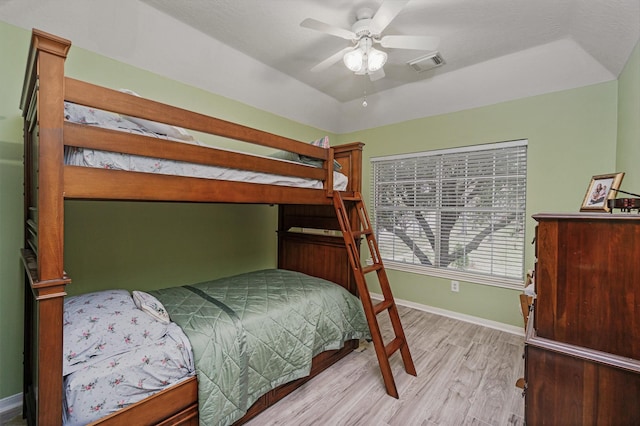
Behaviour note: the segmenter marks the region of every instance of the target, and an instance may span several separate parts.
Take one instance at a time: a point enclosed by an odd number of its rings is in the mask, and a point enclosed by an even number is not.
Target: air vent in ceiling
[[[440,66],[446,63],[439,52],[433,52],[429,54],[421,57],[420,57],[408,62],[408,65],[412,67],[416,72],[420,73]]]

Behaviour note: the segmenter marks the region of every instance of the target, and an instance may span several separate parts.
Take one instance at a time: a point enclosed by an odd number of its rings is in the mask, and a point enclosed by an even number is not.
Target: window
[[[509,142],[385,157],[373,158],[373,219],[376,236],[384,263],[389,268],[512,288],[522,288],[524,253],[527,140]]]

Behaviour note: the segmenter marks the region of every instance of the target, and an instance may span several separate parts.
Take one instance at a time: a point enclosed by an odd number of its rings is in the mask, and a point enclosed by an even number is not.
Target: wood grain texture
[[[528,327],[525,342],[525,373],[526,387],[525,416],[528,424],[597,425],[640,425],[640,407],[637,402],[640,391],[640,319],[640,270],[637,265],[640,248],[640,216],[633,214],[581,214],[541,214],[532,216],[538,222],[537,229],[536,299],[534,304],[533,327]]]
[[[399,311],[417,370],[417,378],[405,373],[400,355],[396,353],[390,360],[401,399],[390,398],[385,392],[372,345],[361,352],[354,352],[247,424],[253,426],[268,425],[309,425],[313,424],[402,426],[407,425],[523,425],[524,401],[520,390],[513,385],[523,374],[523,337],[400,306]],[[380,322],[386,339],[393,334],[389,322],[381,315]]]
[[[640,252],[640,215],[598,215],[584,214],[565,216],[538,215],[534,216],[538,222],[538,259],[536,269],[536,289],[537,295],[535,325],[538,336],[566,343],[635,359],[640,359],[640,333],[640,270],[637,266]]]
[[[362,144],[357,142],[326,150],[307,143],[229,122],[65,77],[64,61],[70,46],[70,41],[35,30],[29,52],[21,103],[24,118],[25,142],[25,232],[24,263],[26,268],[24,369],[23,384],[24,406],[31,424],[50,425],[60,424],[62,416],[62,307],[65,288],[70,282],[64,271],[64,199],[74,199],[246,203],[281,204],[309,204],[332,207],[334,157],[343,167],[343,173],[349,173],[349,191],[360,191],[361,179]],[[201,147],[175,142],[151,140],[155,149],[149,149],[148,142],[133,134],[127,135],[65,124],[64,100],[87,106],[183,127],[272,148],[280,149],[323,160],[323,167],[319,169],[288,164],[287,168],[276,161],[215,151],[204,156]],[[114,152],[123,151],[167,159],[180,159],[237,168],[321,178],[324,189],[294,188],[276,185],[261,185],[244,182],[221,181],[84,167],[64,166],[64,145],[90,146]],[[190,423],[194,417],[193,398],[171,395],[173,405],[188,403],[186,410],[172,411],[169,404],[160,404],[154,417]],[[145,417],[146,410],[156,410],[157,405],[149,409],[141,408],[132,424]],[[324,217],[303,221],[313,225],[327,222]],[[340,273],[339,264],[331,273],[343,277]],[[349,281],[345,278],[341,282],[349,289]],[[316,256],[316,263],[325,260]]]

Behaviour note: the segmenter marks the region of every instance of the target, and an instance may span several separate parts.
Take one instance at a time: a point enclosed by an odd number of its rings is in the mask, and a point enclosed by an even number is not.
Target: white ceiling
[[[469,108],[617,79],[640,36],[640,0],[411,0],[382,34],[439,36],[439,50],[446,62],[444,66],[418,74],[405,63],[425,52],[398,49],[388,50],[389,58],[383,79],[372,82],[365,76],[355,76],[339,62],[321,73],[310,72],[312,67],[350,43],[345,40],[300,27],[300,21],[310,17],[338,27],[351,28],[357,10],[364,6],[377,10],[382,0],[349,1],[345,0],[112,0],[108,2],[88,2],[84,0],[0,0],[0,20],[26,28],[36,27],[70,39],[75,45],[308,124],[340,133]],[[365,110],[361,104],[365,90],[369,105]]]
[[[355,76],[340,62],[320,74],[309,72],[313,66],[350,44],[345,40],[300,27],[300,22],[309,17],[349,30],[355,21],[356,10],[368,6],[375,12],[383,1],[379,0],[348,1],[344,0],[272,0],[192,0],[187,2],[171,0],[141,0],[210,36],[254,58],[343,102],[362,97],[364,87],[371,93],[393,88],[527,49],[567,38],[572,39],[614,75],[618,75],[638,37],[640,15],[637,0],[411,0],[382,34],[437,36],[441,39],[439,49],[447,64],[430,72],[417,73],[406,63],[427,53],[413,50],[387,49],[389,59],[385,69],[386,78],[371,83],[366,76]]]

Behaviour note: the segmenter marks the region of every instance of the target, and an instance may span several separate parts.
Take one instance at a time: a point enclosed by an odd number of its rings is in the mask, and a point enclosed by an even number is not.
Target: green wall
[[[640,157],[640,42],[636,45],[632,54],[619,78],[618,99],[618,136],[617,167],[618,171],[624,171],[625,175],[621,187],[624,191],[640,194],[640,172],[638,168],[638,161]],[[628,195],[621,194],[622,198]]]
[[[24,67],[28,45],[22,32],[18,32],[18,38],[13,41],[9,35],[16,35],[16,31],[4,31],[8,28],[0,23],[0,66],[0,77],[3,81],[0,85],[0,341],[4,342],[0,351],[0,398],[7,397],[22,391],[22,325],[23,299],[22,268],[18,255],[18,251],[22,244],[22,172],[22,126],[18,108],[20,97],[21,84],[24,74]]]
[[[525,138],[529,140],[528,215],[543,211],[573,212],[578,210],[591,175],[632,168],[640,156],[638,152],[638,52],[638,47],[619,82],[612,82],[443,115],[332,137],[333,143],[360,141],[365,143],[364,193],[369,198],[370,176],[369,157]],[[74,281],[68,288],[70,293],[120,286],[147,289],[217,277],[250,269],[275,266],[276,257],[276,209],[268,206],[204,205],[161,203],[117,203],[72,201],[65,204],[66,234],[65,244],[66,270]],[[0,53],[4,59],[0,65],[0,185],[0,341],[5,342],[0,350],[0,399],[21,392],[23,278],[18,253],[22,243],[22,136],[19,101],[30,32],[0,22]],[[109,87],[132,89],[144,96],[302,140],[311,140],[325,134],[319,130],[76,48],[72,48],[67,63],[68,75]],[[450,293],[448,280],[408,273],[388,271],[396,297],[418,303],[517,326],[522,324],[516,291],[461,282],[460,293]],[[533,267],[533,248],[527,246],[526,267]],[[534,221],[527,221],[527,242],[533,239]],[[630,181],[638,178],[629,172],[622,186]]]
[[[527,217],[539,212],[578,212],[592,175],[616,171],[617,87],[617,82],[613,81],[577,89],[564,91],[507,102],[485,107],[409,121],[341,136],[343,140],[360,140],[366,143],[365,154],[364,195],[370,200],[371,175],[370,158],[379,156],[528,138]],[[517,296],[519,291],[461,282],[459,293],[450,292],[450,280],[412,273],[389,271],[389,277],[396,298],[516,326],[523,325]],[[532,270],[534,262],[533,246],[527,244],[525,267]],[[536,223],[530,218],[526,224],[526,242],[532,242]],[[378,287],[374,281],[370,287]]]

